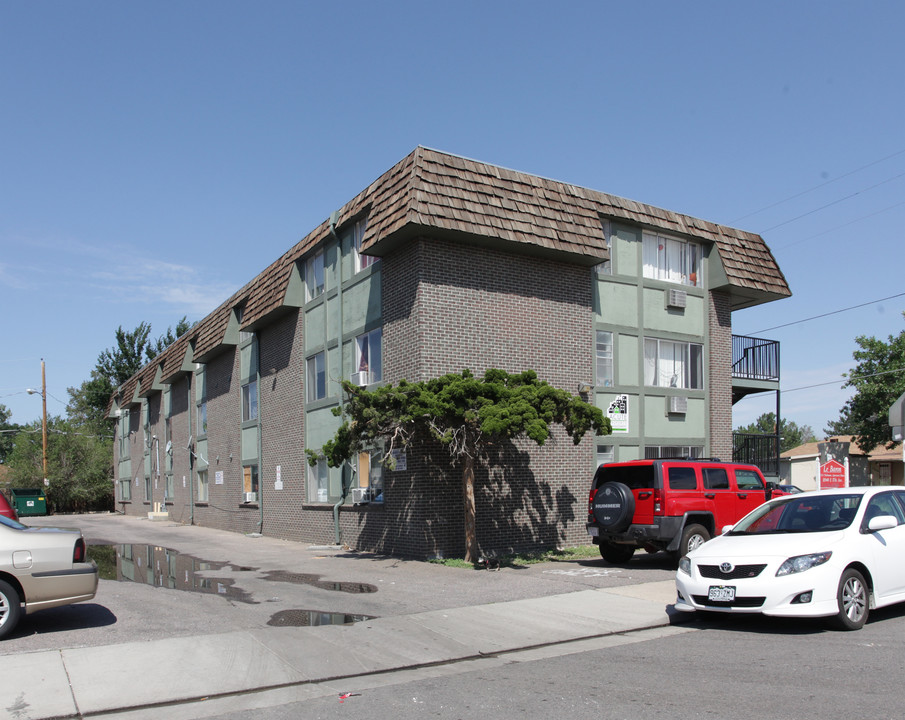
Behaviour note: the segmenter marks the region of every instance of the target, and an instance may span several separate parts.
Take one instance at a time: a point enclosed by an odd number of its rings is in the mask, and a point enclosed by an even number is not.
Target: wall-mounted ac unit
[[[257,492],[245,492],[244,495],[244,503],[252,503],[257,502]]]
[[[357,385],[363,387],[371,384],[371,376],[370,372],[366,371],[360,371],[362,372],[352,373],[350,380],[352,384]]]
[[[351,488],[351,497],[353,505],[369,504],[369,488]]]
[[[671,396],[667,398],[667,403],[668,413],[673,414],[687,414],[687,397],[681,396]]]
[[[687,304],[687,291],[676,289],[671,289],[666,290],[666,305],[670,308],[685,308]]]

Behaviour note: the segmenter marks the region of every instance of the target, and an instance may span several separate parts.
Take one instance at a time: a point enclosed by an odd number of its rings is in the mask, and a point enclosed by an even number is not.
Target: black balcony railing
[[[780,367],[779,342],[752,337],[732,335],[732,377],[754,380],[780,381]]]
[[[733,462],[756,465],[765,476],[779,477],[780,438],[773,435],[766,435],[739,433],[733,433]]]

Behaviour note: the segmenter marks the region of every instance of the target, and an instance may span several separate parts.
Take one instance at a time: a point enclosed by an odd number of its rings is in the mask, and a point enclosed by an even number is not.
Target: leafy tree
[[[5,463],[7,458],[13,447],[13,441],[15,433],[19,425],[8,423],[11,416],[11,411],[4,405],[0,402],[0,464]]]
[[[98,358],[96,369],[99,376],[108,380],[113,388],[119,386],[140,370],[144,363],[143,357],[149,346],[148,338],[151,328],[150,323],[142,322],[133,332],[125,332],[120,325],[116,332],[116,346],[101,353]]]
[[[382,463],[394,467],[392,452],[418,440],[433,439],[447,448],[455,463],[462,463],[462,482],[465,511],[465,560],[472,563],[478,559],[478,545],[475,528],[474,472],[476,461],[486,460],[488,451],[493,444],[519,437],[527,437],[542,446],[549,436],[551,423],[560,423],[576,445],[590,429],[599,435],[609,434],[612,428],[600,409],[542,381],[531,370],[511,375],[499,369],[488,369],[480,380],[468,370],[417,383],[401,380],[397,386],[389,385],[369,391],[344,381],[342,385],[349,399],[344,407],[334,409],[334,414],[346,417],[333,439],[325,443],[321,452],[307,451],[312,466],[322,454],[330,467],[338,467],[361,451],[373,449],[383,443]]]
[[[839,419],[829,423],[826,432],[831,435],[840,434],[850,434],[856,436],[856,442],[863,451],[868,452],[881,443],[892,446],[891,429],[888,424],[888,411],[891,406],[905,390],[905,329],[896,336],[890,335],[885,342],[874,337],[858,336],[855,341],[859,347],[852,355],[857,365],[844,376],[848,378],[843,387],[855,387],[855,395],[847,401],[841,410]]]
[[[156,341],[147,343],[145,350],[147,361],[152,360],[162,353],[163,351],[177,339],[190,330],[193,324],[188,322],[186,315],[178,321],[174,332],[169,326],[166,333],[158,337]]]
[[[813,429],[807,425],[798,426],[795,422],[782,419],[780,423],[780,453],[803,444],[817,440]],[[751,424],[736,428],[735,432],[746,434],[776,435],[776,415],[772,411],[761,415]]]
[[[112,508],[113,496],[112,490],[111,439],[84,434],[78,426],[60,416],[49,416],[47,457],[49,486],[45,490],[49,508],[57,512],[66,511],[107,510]],[[15,444],[8,461],[12,486],[20,488],[43,488],[43,448],[41,423],[37,421],[22,428],[15,438]]]

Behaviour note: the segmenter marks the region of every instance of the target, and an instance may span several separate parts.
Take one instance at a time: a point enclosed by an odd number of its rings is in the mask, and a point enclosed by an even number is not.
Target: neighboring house
[[[409,556],[461,555],[464,549],[460,472],[442,451],[413,448],[391,472],[365,453],[342,469],[307,465],[304,448],[318,449],[338,428],[342,378],[367,386],[498,367],[511,372],[534,369],[540,378],[594,402],[613,419],[613,436],[586,439],[575,447],[558,428],[545,447],[516,442],[476,477],[478,539],[485,549],[512,550],[585,543],[586,494],[598,462],[675,455],[732,456],[732,402],[746,393],[779,389],[777,344],[731,335],[731,311],[789,296],[786,281],[761,237],[614,196],[419,147],[331,216],[118,389],[111,400],[111,416],[118,418],[115,447],[118,505],[128,514],[143,514],[163,503],[173,521],[309,541],[342,540],[351,546]]]
[[[868,453],[863,451],[857,444],[854,436],[840,436],[798,446],[782,453],[780,463],[780,477],[782,482],[794,485],[803,490],[813,490],[818,488],[817,475],[818,467],[831,459],[844,464],[848,460],[849,476],[849,485],[854,486],[883,485],[903,485],[903,455],[901,443],[889,450],[882,443]]]

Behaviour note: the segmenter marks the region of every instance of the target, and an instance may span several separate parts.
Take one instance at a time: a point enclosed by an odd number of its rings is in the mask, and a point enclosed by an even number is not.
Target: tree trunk
[[[466,456],[464,464],[463,477],[464,520],[465,530],[465,562],[477,563],[479,552],[476,535],[476,518],[474,484],[474,457]]]

